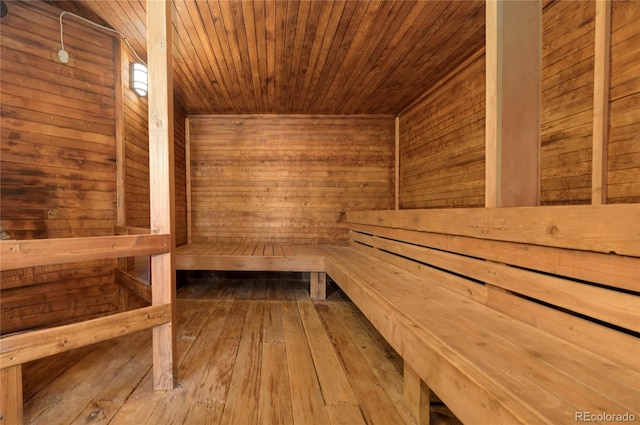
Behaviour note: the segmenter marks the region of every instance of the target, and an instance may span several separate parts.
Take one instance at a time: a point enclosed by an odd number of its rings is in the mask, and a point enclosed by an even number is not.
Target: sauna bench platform
[[[226,244],[206,242],[198,242],[176,248],[176,270],[243,271],[270,271],[293,272],[325,272],[325,259],[328,249],[320,245],[251,244]]]

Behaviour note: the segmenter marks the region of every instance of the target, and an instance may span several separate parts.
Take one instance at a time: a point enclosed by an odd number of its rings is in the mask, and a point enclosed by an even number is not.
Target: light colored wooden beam
[[[153,235],[130,235],[97,237],[65,238],[26,240],[18,241],[14,240],[0,241],[0,270],[10,270],[29,267],[76,262],[115,258],[131,256],[164,253],[169,251],[171,240],[168,234],[155,234]]]
[[[609,100],[609,89],[611,34],[611,1],[607,0],[595,1],[596,14],[595,19],[595,44],[594,67],[594,91],[592,169],[592,204],[597,205],[607,203],[607,180],[608,160],[607,156],[608,148]]]
[[[167,305],[160,305],[138,309],[67,325],[5,336],[0,339],[0,369],[8,368],[91,344],[108,340],[152,327],[170,320],[171,307]]]
[[[310,298],[314,300],[322,300],[326,299],[326,281],[327,277],[325,272],[310,272]]]
[[[133,276],[123,270],[119,268],[116,270],[115,277],[116,283],[127,289],[145,301],[151,304],[151,286],[147,284],[143,281],[135,276]]]
[[[480,239],[505,241],[608,253],[612,252],[621,255],[640,256],[640,204],[612,204],[599,206],[587,205],[563,206],[514,207],[508,208],[432,209],[425,210],[349,211],[346,215],[346,222],[391,227],[395,229],[417,230],[425,232],[473,237]]]
[[[411,415],[415,420],[418,425],[430,425],[430,390],[420,377],[409,364],[405,360],[404,365],[404,396],[405,404]]]
[[[16,365],[11,367],[0,369],[0,425],[23,425],[23,399],[22,376],[22,365]]]
[[[124,64],[122,52],[123,44],[121,38],[114,38],[115,50],[116,75],[115,88],[115,118],[116,130],[115,134],[116,146],[116,195],[117,203],[116,207],[117,211],[116,223],[120,226],[126,226],[126,145],[124,133],[124,105],[122,69]]]
[[[400,118],[396,116],[395,121],[395,177],[395,209],[398,210],[400,209],[399,203],[400,179]]]
[[[540,72],[541,56],[541,24],[542,6],[538,0],[507,1],[489,0],[486,4],[486,170],[485,203],[487,207],[518,206],[533,206],[539,203],[540,98],[541,84]]]
[[[171,321],[153,328],[153,338],[154,388],[158,390],[173,389],[177,370],[176,339],[176,328],[173,321],[176,316],[175,259],[175,170],[174,153],[172,59],[172,6],[169,0],[147,1],[147,43],[149,86],[148,99],[150,183],[150,208],[151,228],[154,233],[167,233],[171,235],[171,252],[151,256],[152,301],[153,305],[171,304]]]
[[[185,118],[185,141],[186,183],[187,224],[187,243],[192,244],[192,205],[191,182],[191,154],[190,131],[190,118]]]

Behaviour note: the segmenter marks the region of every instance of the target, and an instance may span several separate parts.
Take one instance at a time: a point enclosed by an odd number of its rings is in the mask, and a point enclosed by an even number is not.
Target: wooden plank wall
[[[176,190],[175,197],[176,201],[175,210],[176,232],[176,246],[181,246],[188,243],[187,203],[187,176],[186,153],[186,126],[185,128],[186,115],[185,111],[177,101],[174,101],[174,144],[175,166],[175,182]]]
[[[481,52],[447,77],[426,96],[406,112],[400,114],[400,183],[399,203],[401,209],[415,208],[468,207],[484,206],[485,142],[484,134],[485,118],[485,54]]]
[[[640,1],[615,1],[612,6],[611,68],[609,141],[608,150],[608,203],[619,203],[640,202],[640,123],[640,24]]]
[[[541,205],[566,204],[591,204],[591,155],[593,119],[594,51],[595,34],[594,30],[595,2],[582,2],[560,1],[550,3],[544,8],[543,21],[541,139],[540,161],[541,165]]]
[[[56,59],[60,48],[59,11],[41,2],[9,2],[9,15],[2,18],[0,49],[0,86],[2,105],[0,122],[2,155],[0,162],[1,201],[0,219],[9,235],[15,239],[27,239],[105,235],[112,234],[116,216],[115,108],[115,61],[117,41],[114,37],[70,19],[65,20],[65,47],[70,55],[70,62],[65,66]],[[30,268],[5,272],[1,274],[0,332],[5,333],[39,326],[86,319],[114,311],[118,309],[118,290],[113,277],[114,260]]]
[[[448,75],[419,101],[400,114],[400,208],[476,207],[483,206],[484,170],[484,54],[476,60]],[[591,204],[594,61],[595,2],[554,1],[545,3],[543,14],[541,145],[541,204]],[[640,202],[640,185],[637,177],[640,173],[640,82],[638,67],[640,61],[640,1],[615,1],[612,13],[612,44],[608,165],[608,203]]]
[[[226,242],[282,242],[290,243],[335,242],[347,237],[344,221],[344,210],[388,209],[394,206],[394,161],[395,141],[394,116],[202,116],[189,118],[191,162],[192,241],[211,240]]]
[[[123,52],[122,75],[124,89],[123,94],[125,157],[125,192],[126,226],[150,228],[149,198],[149,144],[147,98],[138,96],[133,90],[127,89],[130,85],[130,63],[135,61],[134,56],[128,50],[123,42]]]

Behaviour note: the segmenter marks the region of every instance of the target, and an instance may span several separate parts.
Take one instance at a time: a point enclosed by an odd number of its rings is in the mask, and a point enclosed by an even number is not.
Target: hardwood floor
[[[382,424],[414,424],[403,404],[402,360],[346,297],[334,287],[330,288],[327,301],[310,301],[307,283],[296,273],[227,274],[210,274],[194,279],[178,291],[178,386],[174,391],[153,391],[151,372],[151,332],[147,331],[29,364],[24,368],[25,424],[305,424]]]

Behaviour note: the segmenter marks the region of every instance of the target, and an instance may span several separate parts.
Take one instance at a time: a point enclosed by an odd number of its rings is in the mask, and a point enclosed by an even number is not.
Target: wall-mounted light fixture
[[[141,63],[133,62],[130,65],[130,87],[139,95],[137,96],[143,97],[147,95],[148,85],[148,74],[146,65]]]

